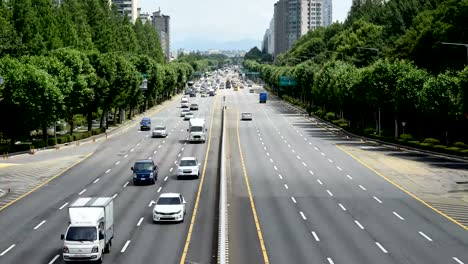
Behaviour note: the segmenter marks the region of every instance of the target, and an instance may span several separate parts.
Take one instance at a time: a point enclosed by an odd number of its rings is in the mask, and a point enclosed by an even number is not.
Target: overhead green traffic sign
[[[297,81],[292,78],[288,76],[280,76],[279,78],[280,86],[293,86],[297,85]]]

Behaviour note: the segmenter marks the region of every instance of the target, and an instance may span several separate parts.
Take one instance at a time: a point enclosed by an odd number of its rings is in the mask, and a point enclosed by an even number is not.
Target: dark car
[[[196,97],[196,93],[195,92],[191,92],[190,95],[190,97]]]
[[[133,172],[133,182],[136,186],[139,183],[146,183],[155,184],[156,181],[158,176],[158,166],[152,161],[154,160],[137,160],[134,164],[134,166],[130,168]]]
[[[151,119],[148,117],[144,117],[140,122],[140,128],[142,131],[145,130],[151,130]]]

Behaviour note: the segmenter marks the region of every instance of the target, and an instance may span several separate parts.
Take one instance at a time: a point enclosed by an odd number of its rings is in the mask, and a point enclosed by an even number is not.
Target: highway
[[[188,123],[179,116],[179,96],[151,115],[153,125],[166,124],[169,134],[168,138],[151,138],[150,131],[141,132],[137,125],[92,147],[88,145],[80,147],[81,153],[89,152],[84,160],[38,189],[0,211],[0,263],[62,263],[60,235],[65,232],[68,222],[67,206],[78,197],[107,196],[114,197],[115,236],[110,253],[104,255],[104,263],[216,263],[218,228],[218,195],[222,106],[222,99],[226,97],[226,157],[228,192],[228,255],[230,264],[256,263],[393,264],[438,264],[443,263],[468,264],[468,237],[465,229],[441,215],[400,189],[341,149],[340,145],[359,145],[363,143],[338,136],[305,118],[271,95],[266,104],[258,104],[258,93],[250,93],[247,87],[236,92],[231,89],[218,90],[217,96],[190,98],[190,102],[198,103],[200,108],[194,116],[206,118],[209,138],[205,144],[188,144]],[[184,223],[153,224],[152,208],[159,194],[165,192],[181,192],[187,201],[187,214]],[[152,158],[159,167],[159,177],[155,185],[133,186],[130,168],[135,160]],[[192,180],[177,180],[175,176],[178,159],[194,155],[201,163],[201,178]],[[72,150],[45,153],[26,158],[30,162],[38,162],[47,155],[72,155]],[[253,121],[240,121],[241,112],[253,112]]]
[[[230,263],[384,263],[468,263],[468,237],[466,231],[399,189],[339,149],[339,144],[361,144],[337,136],[307,120],[271,96],[267,104],[258,104],[258,94],[248,93],[247,89],[237,91],[227,91],[229,154],[230,164],[229,177],[230,181],[229,208]],[[254,121],[239,121],[241,112],[252,112]]]
[[[217,245],[213,238],[217,236],[216,219],[216,210],[217,206],[216,193],[219,153],[220,126],[221,118],[217,97],[197,98],[190,100],[199,104],[200,108],[194,117],[202,117],[206,119],[210,139],[204,144],[188,144],[186,140],[188,136],[188,122],[179,117],[179,102],[177,98],[164,109],[152,116],[153,125],[166,124],[169,134],[168,138],[151,138],[151,131],[140,132],[138,126],[134,126],[125,133],[111,138],[100,145],[92,155],[43,187],[6,208],[0,212],[0,263],[63,263],[61,253],[63,242],[60,237],[66,230],[68,219],[67,205],[79,197],[108,196],[115,198],[114,208],[115,234],[110,254],[105,254],[104,263],[179,263],[182,255],[188,260],[194,262],[209,263],[213,257],[213,251]],[[176,224],[153,224],[152,219],[152,209],[157,196],[163,192],[181,192],[187,201],[187,213],[184,223]],[[159,167],[159,177],[155,185],[141,186],[133,186],[130,168],[135,160],[152,158]],[[203,173],[198,180],[177,180],[175,176],[178,160],[185,156],[195,156],[202,164]],[[193,210],[198,196],[208,200],[199,203],[196,220],[191,226]],[[187,234],[192,225],[191,241],[204,241],[204,243],[187,243]]]

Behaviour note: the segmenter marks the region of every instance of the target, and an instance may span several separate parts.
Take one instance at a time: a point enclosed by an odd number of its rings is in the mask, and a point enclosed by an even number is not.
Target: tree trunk
[[[394,133],[395,131],[394,136],[396,140],[399,136],[399,133],[398,120],[396,116],[394,120],[395,124],[395,129]]]
[[[42,126],[43,139],[46,143],[47,141],[48,135],[47,130],[47,126],[45,125]]]
[[[105,106],[103,110],[103,112],[100,119],[100,128],[103,128],[104,124],[104,118],[106,117],[107,113],[107,106]]]
[[[70,135],[73,135],[74,125],[74,123],[73,118],[69,118],[68,121],[70,128]]]
[[[91,131],[92,129],[92,110],[88,110],[87,117],[87,121],[88,131]]]

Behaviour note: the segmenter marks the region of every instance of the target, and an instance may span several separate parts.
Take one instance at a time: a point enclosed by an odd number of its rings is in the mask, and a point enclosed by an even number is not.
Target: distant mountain
[[[180,41],[174,41],[171,46],[172,49],[175,50],[182,48],[188,50],[198,50],[202,51],[210,49],[229,50],[243,50],[247,51],[256,46],[261,48],[261,41],[253,39],[243,39],[236,41],[229,41],[221,42],[216,40],[208,39],[197,39],[191,38],[193,39],[187,39]]]

